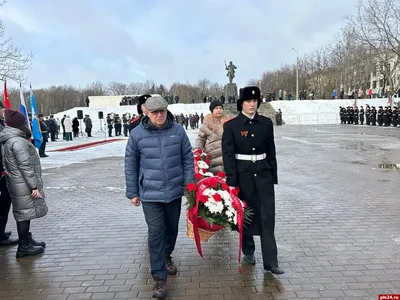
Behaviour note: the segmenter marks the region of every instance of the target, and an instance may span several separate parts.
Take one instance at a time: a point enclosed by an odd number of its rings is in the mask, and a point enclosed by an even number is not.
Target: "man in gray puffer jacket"
[[[142,203],[145,217],[148,228],[148,243],[150,255],[151,272],[155,281],[153,297],[158,298],[163,298],[167,296],[166,284],[167,274],[172,275],[177,274],[177,269],[171,258],[171,254],[174,249],[178,232],[178,226],[181,210],[181,202],[186,184],[194,182],[194,168],[192,151],[190,142],[183,127],[174,122],[172,114],[167,110],[168,102],[160,97],[149,97],[144,105],[149,114],[144,116],[139,126],[132,130],[126,148],[125,161],[126,195],[133,205],[138,206]]]

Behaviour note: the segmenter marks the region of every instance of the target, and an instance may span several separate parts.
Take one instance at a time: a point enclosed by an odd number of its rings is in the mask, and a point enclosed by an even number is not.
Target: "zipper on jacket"
[[[163,167],[164,169],[164,184],[165,182],[164,190],[165,198],[163,199],[167,199],[167,189],[168,181],[167,183],[168,178],[167,173],[166,163],[164,163],[164,158],[165,158],[163,153],[162,140],[162,131],[163,130],[159,129],[159,138],[161,151]]]

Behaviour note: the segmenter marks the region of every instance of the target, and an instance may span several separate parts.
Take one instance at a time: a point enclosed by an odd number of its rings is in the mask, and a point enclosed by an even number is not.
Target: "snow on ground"
[[[56,142],[48,142],[46,148],[46,152],[49,156],[49,157],[41,159],[42,168],[45,169],[56,167],[64,167],[76,163],[83,163],[88,160],[102,158],[117,156],[121,157],[125,155],[125,149],[128,138],[120,136],[121,140],[114,142],[74,151],[53,152],[49,151],[66,147],[83,144],[96,141],[101,141],[110,139],[100,132],[100,133],[91,138],[80,137],[69,142],[61,140],[57,140]],[[198,129],[194,130],[188,130],[187,133],[190,140],[193,146],[198,133]],[[62,135],[60,135],[61,139]]]
[[[122,119],[122,115],[126,113],[137,114],[137,108],[135,104],[131,106],[120,106],[98,107],[76,107],[66,111],[60,112],[54,115],[55,119],[56,118],[62,119],[63,115],[69,115],[72,119],[77,116],[77,110],[83,110],[83,115],[87,114],[91,117],[94,128],[93,129],[96,133],[100,128],[100,124],[104,130],[106,124],[105,120],[108,113],[113,113],[118,114]],[[173,104],[168,106],[168,109],[174,114],[178,114],[182,113],[186,115],[187,114],[193,114],[197,112],[200,116],[201,112],[205,115],[210,113],[209,108],[209,103],[196,103],[194,104]],[[100,121],[98,117],[98,111],[102,111],[104,116],[104,120]]]
[[[351,99],[343,100],[310,100],[274,101],[270,103],[275,110],[281,109],[283,113],[283,118],[286,124],[291,125],[324,124],[335,124],[339,123],[339,106],[353,106],[355,100]],[[101,121],[98,118],[98,112],[102,111],[105,119],[108,113],[115,113],[120,115],[121,118],[124,113],[137,114],[136,106],[111,106],[109,107],[78,107],[62,112],[55,114],[55,118],[59,118],[61,120],[64,114],[68,115],[73,119],[77,114],[77,110],[83,110],[83,114],[89,114],[92,120],[95,132],[100,129],[100,125],[105,129],[105,120]],[[194,104],[172,104],[167,108],[174,114],[193,114],[197,112],[199,114],[203,113],[204,115],[209,114],[209,103],[196,103]],[[363,99],[357,100],[357,105],[365,108],[366,104],[377,107],[380,106],[386,106],[388,101],[386,97],[379,99]],[[397,97],[394,101],[398,100]]]
[[[339,112],[339,106],[345,107],[354,105],[354,99],[344,99],[342,100],[303,100],[281,101],[272,101],[270,103],[275,110],[282,109],[284,124],[294,125],[325,124],[335,124],[340,123]],[[356,103],[358,107],[362,106],[365,108],[367,103],[368,104],[375,107],[388,105],[388,98],[381,98],[379,99],[358,99]],[[397,98],[393,101],[399,100]]]

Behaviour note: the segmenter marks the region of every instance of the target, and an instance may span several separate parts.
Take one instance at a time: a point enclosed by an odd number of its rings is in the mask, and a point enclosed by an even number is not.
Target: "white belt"
[[[238,160],[254,161],[257,161],[265,159],[268,156],[264,153],[262,154],[255,155],[257,154],[251,155],[239,154],[235,154],[235,158]]]

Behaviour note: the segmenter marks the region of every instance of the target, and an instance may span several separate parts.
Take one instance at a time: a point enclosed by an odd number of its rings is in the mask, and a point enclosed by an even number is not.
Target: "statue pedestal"
[[[238,97],[238,91],[236,83],[229,83],[224,86],[225,97],[226,101],[227,101],[229,97],[233,97],[234,96],[237,101]]]

